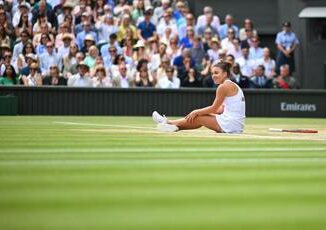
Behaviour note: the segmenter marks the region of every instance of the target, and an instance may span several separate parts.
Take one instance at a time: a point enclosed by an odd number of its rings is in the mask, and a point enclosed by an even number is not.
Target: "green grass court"
[[[248,118],[246,124],[246,132],[242,135],[217,134],[205,129],[166,134],[157,132],[150,117],[18,117],[0,117],[0,230],[65,230],[129,229],[146,230],[171,229],[249,229],[253,230],[286,229],[324,230],[326,225],[326,119],[294,119]],[[308,128],[320,130],[318,134],[269,133],[267,129],[271,128]]]

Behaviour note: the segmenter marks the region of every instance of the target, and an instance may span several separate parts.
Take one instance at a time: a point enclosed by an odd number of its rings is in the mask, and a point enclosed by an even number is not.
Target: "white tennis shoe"
[[[175,132],[179,130],[179,128],[175,125],[173,125],[165,123],[161,123],[157,124],[157,129],[162,132]]]
[[[155,110],[152,114],[152,118],[155,123],[160,124],[167,124],[167,119],[166,117],[161,115],[156,111]]]

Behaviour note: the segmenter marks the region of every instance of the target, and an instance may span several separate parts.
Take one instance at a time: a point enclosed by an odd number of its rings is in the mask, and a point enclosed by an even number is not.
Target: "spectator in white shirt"
[[[47,51],[40,56],[40,62],[41,72],[43,76],[48,75],[49,73],[49,67],[53,64],[57,65],[60,70],[62,69],[60,58],[59,58],[54,50],[54,44],[51,42],[47,42],[46,46],[47,50]]]
[[[127,88],[134,87],[135,84],[134,79],[134,78],[131,73],[127,68],[127,66],[125,62],[121,62],[119,65],[118,70],[113,73],[112,82],[113,80],[113,87]]]
[[[157,27],[157,33],[161,39],[163,37],[165,32],[167,28],[170,28],[172,33],[175,34],[177,34],[177,27],[175,22],[172,18],[172,15],[170,13],[166,12],[163,14],[163,18],[159,21],[159,23]]]
[[[70,45],[73,39],[72,35],[67,33],[65,34],[64,34],[62,38],[63,39],[63,43],[58,49],[58,53],[57,51],[58,56],[62,61],[64,57],[69,54],[70,49]]]
[[[262,65],[265,67],[265,74],[268,78],[272,78],[276,76],[275,68],[276,64],[275,65],[275,60],[273,60],[270,56],[270,51],[268,47],[265,47],[263,50],[263,58],[259,59],[257,62],[257,64]]]
[[[101,21],[100,21],[96,24],[96,28],[98,31],[98,37],[99,41],[109,41],[109,38],[111,34],[115,34],[118,32],[118,28],[115,24],[114,19],[112,15],[106,15],[103,22]]]
[[[236,38],[235,35],[235,31],[231,28],[229,28],[227,32],[227,37],[225,38],[221,41],[221,45],[222,49],[226,50],[227,52],[227,54],[231,54],[235,53],[235,47],[233,43],[234,39]]]
[[[219,40],[215,37],[211,39],[210,44],[210,48],[207,52],[208,55],[212,63],[218,60],[219,60],[220,57],[219,56],[220,44]]]
[[[174,71],[175,73],[175,69],[171,66],[170,66],[166,68],[166,76],[162,77],[158,82],[156,86],[158,88],[159,88],[168,89],[166,88],[173,89],[180,88],[180,80],[179,78],[175,76]]]
[[[71,87],[92,87],[93,85],[93,83],[90,77],[89,72],[89,67],[82,61],[77,65],[78,71],[78,73],[77,74],[72,76],[68,79],[68,83],[67,85]]]
[[[252,47],[250,47],[249,52],[249,58],[253,60],[257,60],[263,58],[263,48],[259,47],[260,41],[261,40],[257,37],[253,37],[252,40]]]
[[[95,67],[95,74],[93,78],[92,79],[93,83],[93,87],[101,88],[104,87],[112,87],[112,81],[110,77],[107,74],[105,67],[103,65],[99,65]]]
[[[253,76],[256,65],[255,61],[251,60],[249,57],[249,51],[248,47],[243,47],[242,50],[242,57],[236,59],[236,64],[237,62],[240,66],[241,72],[244,76],[250,77]]]
[[[213,16],[213,11],[212,7],[208,6],[205,6],[203,10],[204,14],[199,16],[197,20],[196,28],[205,27],[207,24],[207,17],[212,17],[212,22],[210,23],[211,27],[212,27],[218,30],[220,25],[220,20],[218,16],[214,15]]]

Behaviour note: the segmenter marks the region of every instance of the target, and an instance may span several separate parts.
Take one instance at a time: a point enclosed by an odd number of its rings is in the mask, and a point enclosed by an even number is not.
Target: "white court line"
[[[56,121],[52,123],[60,124],[69,125],[86,126],[89,126],[104,127],[122,128],[137,129],[147,129],[156,130],[156,128],[148,127],[131,126],[121,125],[116,125],[102,124],[86,123],[69,122],[64,122]]]
[[[126,165],[124,164],[133,165],[161,165],[184,164],[220,164],[249,163],[326,163],[326,158],[315,157],[317,158],[253,158],[237,159],[223,158],[201,159],[151,159],[145,160],[133,159],[135,160],[118,159],[106,160],[108,159],[99,160],[95,159],[81,160],[80,159],[74,160],[36,160],[12,160],[0,161],[0,165],[42,165],[46,164],[57,165],[94,165]]]
[[[244,134],[235,134],[219,133],[218,136],[220,137],[224,137],[245,138],[250,138],[265,139],[286,140],[306,140],[321,141],[325,141],[326,139],[322,138],[310,138],[315,136],[312,136],[308,138],[306,137],[308,136],[282,136],[284,135],[278,136],[269,136],[250,134],[242,133]],[[163,133],[156,130],[158,129],[151,127],[140,127],[138,126],[120,125],[100,124],[92,123],[67,122],[57,121],[55,121],[52,123],[65,125],[80,126],[106,127],[119,128],[133,129],[148,130],[154,130],[158,132],[156,133]],[[182,137],[217,137],[216,133],[212,133],[210,134],[205,132],[204,135],[200,135],[200,133],[196,132],[190,133],[189,134],[189,131],[181,133],[184,134],[179,136]]]
[[[61,153],[179,153],[183,152],[187,153],[216,152],[214,153],[229,152],[282,152],[286,151],[287,152],[320,151],[326,151],[326,147],[310,147],[304,148],[306,147],[294,148],[276,148],[270,147],[266,148],[229,148],[221,147],[223,148],[218,147],[214,148],[163,148],[165,149],[159,148],[116,148],[73,148],[72,149],[66,148],[54,148],[56,149],[51,148],[49,149],[45,148],[39,149],[26,149],[28,148],[20,149],[0,149],[0,153]]]

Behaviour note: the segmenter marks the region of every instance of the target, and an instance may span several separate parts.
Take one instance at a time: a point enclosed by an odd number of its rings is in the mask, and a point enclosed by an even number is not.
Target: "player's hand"
[[[194,111],[193,111],[186,116],[185,118],[188,122],[193,123],[194,119],[198,116],[198,112],[196,110]]]

